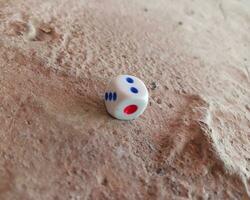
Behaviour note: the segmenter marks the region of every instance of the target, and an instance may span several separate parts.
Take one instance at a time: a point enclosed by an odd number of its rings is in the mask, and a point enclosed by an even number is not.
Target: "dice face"
[[[112,80],[106,91],[105,96],[105,104],[108,112],[114,117],[118,119],[125,120],[131,120],[136,118],[143,113],[147,106],[148,100],[148,91],[146,87],[143,82],[139,79],[133,76],[129,75],[120,75],[118,76]]]

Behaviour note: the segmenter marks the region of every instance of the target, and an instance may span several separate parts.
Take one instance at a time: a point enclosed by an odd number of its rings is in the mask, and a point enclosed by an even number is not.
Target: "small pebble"
[[[151,89],[154,90],[157,88],[156,82],[152,82],[151,85]]]
[[[162,102],[162,100],[161,99],[157,99],[157,101],[155,101],[159,104],[163,103]]]

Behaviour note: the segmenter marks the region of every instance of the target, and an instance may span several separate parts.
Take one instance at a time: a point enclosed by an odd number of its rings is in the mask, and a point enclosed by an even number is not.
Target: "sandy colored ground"
[[[189,0],[185,1],[157,0],[104,0],[0,0],[0,200],[55,200],[66,199],[73,200],[112,199],[117,200],[162,199],[250,199],[250,33],[250,2],[246,0]],[[142,117],[130,122],[116,120],[107,115],[102,99],[106,84],[112,77],[123,73],[135,75],[144,80],[150,92],[150,104]]]

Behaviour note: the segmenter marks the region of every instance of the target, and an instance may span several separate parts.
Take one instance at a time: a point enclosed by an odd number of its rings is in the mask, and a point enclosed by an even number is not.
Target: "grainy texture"
[[[130,200],[147,199],[250,199],[249,182],[250,172],[250,3],[246,0],[175,1],[165,0],[154,1],[148,0],[103,0],[0,0],[0,199],[7,200],[50,200],[69,199],[73,200],[86,199],[126,199]],[[102,99],[105,87],[110,78],[123,73],[135,75],[144,80],[150,91],[150,102],[147,110],[140,118],[129,122],[116,120],[107,115]]]

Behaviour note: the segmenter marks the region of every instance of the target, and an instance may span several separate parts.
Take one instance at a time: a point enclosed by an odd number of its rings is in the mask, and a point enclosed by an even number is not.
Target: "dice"
[[[148,91],[145,85],[141,80],[134,76],[128,75],[120,75],[116,77],[110,82],[110,83],[106,91],[105,96],[105,102],[106,108],[109,114],[118,119],[123,120],[131,120],[136,118],[143,113],[147,106],[148,102]]]

